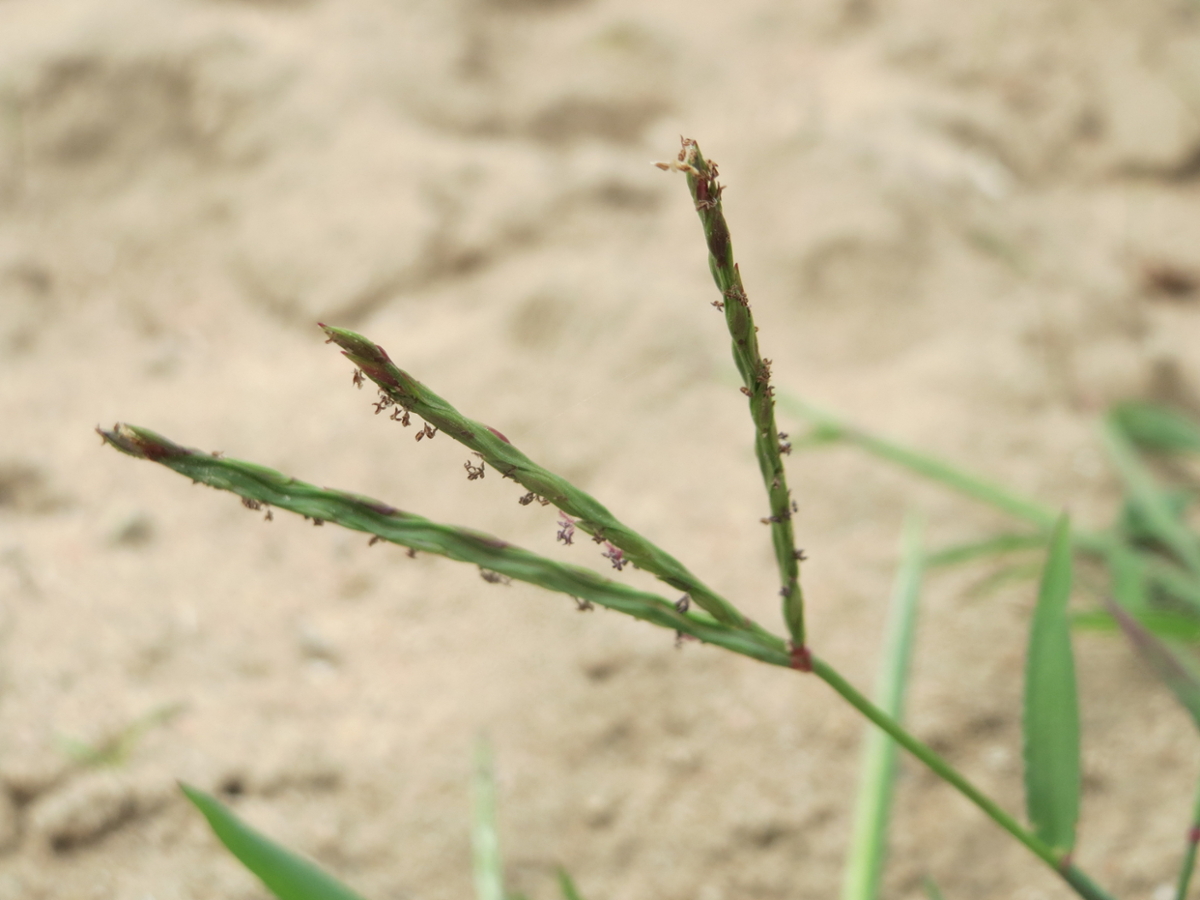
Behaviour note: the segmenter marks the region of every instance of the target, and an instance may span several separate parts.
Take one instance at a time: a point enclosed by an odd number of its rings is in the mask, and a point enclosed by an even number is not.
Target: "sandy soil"
[[[1192,402],[1200,382],[1200,8],[1183,0],[1013,0],[1009,3],[846,0],[690,4],[623,0],[0,0],[0,518],[0,899],[263,897],[174,790],[177,777],[222,793],[249,819],[378,899],[469,897],[468,784],[472,740],[485,731],[497,748],[505,845],[514,889],[549,898],[555,866],[567,864],[589,898],[830,898],[838,889],[863,724],[819,683],[693,645],[676,652],[669,634],[526,587],[485,585],[474,570],[284,516],[265,524],[231,498],[103,449],[91,428],[119,419],[599,567],[592,546],[556,547],[554,510],[519,506],[514,484],[463,478],[464,449],[444,439],[424,443],[379,417],[314,326],[319,319],[365,330],[417,377],[596,495],[762,621],[779,621],[749,426],[683,181],[653,169],[687,133],[721,164],[735,245],[779,385],[1104,524],[1116,494],[1090,428],[1107,402],[1147,393]],[[1159,897],[1175,870],[1198,763],[1185,717],[1115,638],[1079,635],[1087,776],[1079,860],[1122,897]],[[843,449],[790,459],[815,646],[861,685],[870,685],[903,514],[923,511],[934,543],[983,535],[1000,523],[990,514]],[[925,594],[910,719],[914,728],[1014,811],[1021,808],[1017,704],[1029,586],[971,596],[977,571],[932,578]],[[978,813],[913,764],[904,766],[887,896],[918,897],[927,873],[952,897],[1067,897],[1067,890]],[[185,711],[143,735],[119,767],[73,767],[63,740],[103,741],[140,717],[180,703]]]

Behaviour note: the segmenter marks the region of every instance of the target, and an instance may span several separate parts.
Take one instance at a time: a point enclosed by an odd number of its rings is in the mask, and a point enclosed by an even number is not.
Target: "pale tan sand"
[[[671,635],[528,588],[487,586],[474,570],[280,515],[269,525],[228,497],[103,449],[91,428],[119,419],[599,567],[594,546],[554,547],[555,511],[519,505],[511,482],[464,478],[466,452],[443,437],[426,443],[379,417],[314,325],[320,319],[366,331],[417,377],[592,492],[763,621],[777,622],[774,575],[750,437],[695,217],[680,179],[653,169],[687,133],[721,164],[735,246],[779,385],[1103,524],[1117,497],[1090,427],[1108,401],[1154,391],[1193,397],[1200,377],[1196,294],[1165,298],[1146,289],[1146,265],[1200,271],[1200,24],[1195,3],[902,0],[682,4],[621,0],[342,0],[0,0],[0,783],[0,898],[261,898],[174,789],[174,779],[239,791],[237,810],[377,899],[469,897],[468,804],[470,745],[485,730],[498,755],[504,844],[514,890],[549,898],[559,862],[595,900],[832,898],[839,884],[863,724],[819,683],[697,646],[673,650]],[[1087,787],[1078,859],[1121,896],[1149,898],[1174,875],[1198,764],[1189,721],[1115,638],[1079,635]],[[859,684],[870,685],[902,514],[923,510],[935,543],[987,534],[1002,523],[990,514],[845,450],[791,457],[814,644]],[[1021,809],[1018,710],[1028,584],[971,598],[974,571],[932,579],[924,598],[910,720],[915,730],[1014,810]],[[951,898],[1064,898],[1065,888],[966,803],[910,763],[903,767],[887,896],[916,897],[928,872]],[[145,736],[121,768],[69,770],[60,737],[100,740],[146,712],[181,701],[188,711]]]

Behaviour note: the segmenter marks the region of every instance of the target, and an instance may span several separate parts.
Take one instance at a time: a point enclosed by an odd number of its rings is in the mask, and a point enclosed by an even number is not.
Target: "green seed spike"
[[[757,332],[738,266],[734,261],[730,233],[722,211],[722,187],[717,180],[717,165],[705,158],[694,140],[684,138],[677,161],[657,164],[660,168],[684,172],[691,195],[702,223],[708,247],[710,271],[722,297],[714,305],[723,310],[731,338],[734,360],[743,382],[742,392],[747,395],[755,430],[755,451],[769,499],[770,515],[763,520],[771,526],[773,544],[781,579],[784,617],[802,669],[807,658],[802,591],[799,581],[799,555],[795,549],[792,522],[793,508],[781,454],[792,449],[776,428],[774,408],[774,389],[771,383],[771,361],[762,357],[758,348]]]
[[[597,499],[533,462],[496,429],[465,417],[451,405],[394,364],[384,349],[360,334],[344,329],[321,325],[330,341],[341,347],[345,356],[379,387],[389,401],[421,418],[477,453],[493,468],[551,503],[576,520],[573,525],[621,550],[624,559],[673,587],[689,594],[696,604],[724,624],[766,635],[766,631],[753,623],[725,599],[706,586],[680,562],[620,522]]]
[[[555,562],[486,534],[434,522],[367,497],[312,485],[259,465],[180,446],[148,429],[119,423],[110,431],[98,430],[107,443],[132,456],[157,462],[197,482],[240,495],[246,505],[257,508],[264,505],[288,510],[320,522],[330,522],[410,548],[476,564],[484,570],[588,601],[775,665],[788,665],[789,657],[782,640],[717,623],[707,616],[682,612],[664,598],[606,579],[589,569]]]

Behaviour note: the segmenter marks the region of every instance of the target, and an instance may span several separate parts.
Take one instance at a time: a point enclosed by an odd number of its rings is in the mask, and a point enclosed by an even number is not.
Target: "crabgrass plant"
[[[1136,499],[1128,519],[1157,536],[1162,552],[1150,553],[1116,537],[1073,530],[1066,517],[815,412],[794,400],[789,408],[814,422],[813,441],[849,440],[998,505],[1034,526],[1026,532],[925,556],[915,525],[907,529],[877,703],[868,698],[809,644],[800,579],[801,553],[793,546],[793,507],[782,457],[792,449],[778,429],[770,362],[761,355],[751,309],[734,257],[716,166],[687,138],[677,158],[657,166],[683,175],[702,224],[714,280],[754,429],[754,446],[766,493],[766,511],[780,584],[782,636],[752,620],[662,548],[626,525],[595,498],[529,458],[496,429],[468,418],[392,361],[387,352],[368,338],[340,327],[320,326],[355,367],[355,382],[372,381],[380,391],[379,408],[408,426],[415,415],[424,435],[445,434],[477,454],[479,464],[467,463],[470,478],[488,465],[525,488],[524,503],[537,499],[560,510],[563,541],[580,532],[592,536],[618,571],[628,564],[650,573],[684,597],[673,600],[583,568],[551,560],[495,537],[425,518],[359,494],[318,487],[258,465],[184,447],[148,429],[123,423],[100,432],[107,443],[126,454],[165,466],[194,481],[236,494],[251,508],[276,508],[365,533],[381,540],[479,566],[485,573],[520,580],[575,598],[578,603],[601,605],[660,627],[823,683],[864,716],[870,725],[857,823],[846,873],[846,900],[878,896],[897,747],[905,750],[964,796],[1082,897],[1097,900],[1111,898],[1072,860],[1080,801],[1080,737],[1068,611],[1075,552],[1099,553],[1115,566],[1137,567],[1137,583],[1200,598],[1200,548],[1128,448],[1128,431],[1108,430],[1110,448]],[[1029,636],[1024,704],[1025,821],[982,790],[901,724],[901,708],[922,567],[1026,546],[1041,548],[1041,584]],[[208,820],[217,836],[275,895],[286,900],[345,900],[359,896],[328,875],[250,828],[213,797],[189,785],[182,790]],[[474,855],[479,900],[506,899],[495,822],[489,751],[481,748],[476,759]],[[1131,634],[1200,722],[1200,682],[1148,625],[1144,610],[1123,594],[1105,616]],[[568,874],[560,871],[559,886],[566,900],[581,896]],[[1179,877],[1182,898],[1195,856],[1193,840]]]

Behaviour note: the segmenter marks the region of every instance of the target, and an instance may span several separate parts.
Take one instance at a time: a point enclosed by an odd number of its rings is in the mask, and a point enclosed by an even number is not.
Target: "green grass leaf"
[[[1200,622],[1193,616],[1167,611],[1147,611],[1131,617],[1136,623],[1155,636],[1182,641],[1192,642],[1200,640]],[[1072,613],[1070,617],[1072,627],[1081,630],[1101,632],[1114,632],[1121,628],[1119,622],[1107,612],[1095,610]]]
[[[1170,550],[1194,575],[1200,576],[1200,542],[1178,517],[1166,492],[1162,490],[1122,430],[1110,417],[1101,426],[1101,436],[1105,449],[1126,487],[1133,512],[1137,519],[1140,531]]]
[[[1029,818],[1038,836],[1060,854],[1067,854],[1073,849],[1080,802],[1080,732],[1076,684],[1067,613],[1072,577],[1071,541],[1069,519],[1063,513],[1055,527],[1031,627],[1026,666],[1024,713],[1024,745],[1026,800]]]
[[[1184,655],[1156,636],[1144,625],[1110,599],[1105,600],[1108,611],[1137,651],[1149,664],[1159,678],[1172,692],[1176,698],[1192,717],[1198,729],[1200,729],[1200,676],[1195,667]]]
[[[569,873],[564,868],[559,867],[557,874],[560,890],[563,896],[564,900],[583,900],[577,889]]]
[[[363,900],[359,895],[310,862],[300,857],[251,828],[212,796],[191,786],[180,783],[182,791],[204,816],[220,841],[280,900]]]
[[[987,539],[953,545],[930,553],[926,556],[925,565],[929,568],[933,568],[960,564],[990,557],[998,557],[1020,551],[1045,548],[1047,539],[1045,534],[1004,533]]]
[[[1122,431],[1128,439],[1143,449],[1162,452],[1200,452],[1200,424],[1162,405],[1140,401],[1127,401],[1114,406],[1110,412],[1110,418]]]
[[[496,822],[496,803],[494,773],[491,748],[486,739],[481,738],[476,742],[473,783],[473,822],[472,833],[473,867],[477,900],[505,900],[503,866]]]
[[[878,895],[886,854],[887,835],[896,769],[897,747],[894,741],[875,726],[869,726],[865,744],[853,839],[848,856],[842,895],[843,900],[874,900]],[[910,519],[904,531],[900,564],[891,599],[885,633],[885,647],[877,685],[877,705],[896,721],[901,721],[912,649],[918,600],[924,565],[921,547],[921,528]]]
[[[1052,510],[996,484],[926,453],[907,447],[841,421],[831,414],[812,406],[786,390],[778,390],[777,403],[792,417],[809,422],[825,443],[837,440],[855,445],[873,455],[940,483],[949,488],[1047,530],[1053,525],[1055,516]]]

